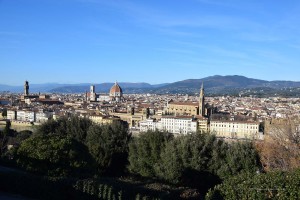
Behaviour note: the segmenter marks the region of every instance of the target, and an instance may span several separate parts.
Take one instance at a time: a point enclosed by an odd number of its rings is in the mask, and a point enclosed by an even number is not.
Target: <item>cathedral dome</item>
[[[122,90],[123,89],[119,86],[117,82],[115,82],[115,84],[111,87],[110,92],[110,96],[116,97],[117,96],[122,96],[122,92],[123,94]]]

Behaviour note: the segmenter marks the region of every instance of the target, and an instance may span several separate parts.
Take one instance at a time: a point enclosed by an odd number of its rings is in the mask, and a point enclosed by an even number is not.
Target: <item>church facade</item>
[[[167,115],[186,116],[194,116],[199,115],[202,117],[208,114],[205,106],[205,96],[203,84],[202,85],[200,90],[199,101],[200,102],[178,102],[170,101],[167,106],[165,112]]]

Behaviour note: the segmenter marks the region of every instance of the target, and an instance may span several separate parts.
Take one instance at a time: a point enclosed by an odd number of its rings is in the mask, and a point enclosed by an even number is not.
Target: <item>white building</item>
[[[110,96],[108,95],[103,94],[99,94],[97,97],[97,101],[102,101],[100,102],[105,101],[109,102],[110,100]]]
[[[195,132],[197,131],[197,120],[192,118],[191,116],[176,116],[174,117],[166,116],[161,118],[162,128],[162,129],[175,134],[185,134]]]
[[[162,125],[161,121],[157,121],[153,119],[146,119],[148,120],[141,121],[140,124],[140,131],[143,132],[147,132],[149,130],[153,131],[158,130],[162,130]]]
[[[259,122],[238,121],[228,121],[212,120],[210,123],[210,132],[215,134],[217,137],[221,137],[239,139],[259,139],[261,134],[260,132],[259,134]]]
[[[12,120],[16,120],[17,114],[18,113],[14,110],[7,110],[7,119]]]
[[[36,116],[34,111],[18,110],[17,113],[17,119],[18,121],[29,122],[35,122],[35,116]]]
[[[35,113],[36,115],[36,117],[35,122],[42,123],[47,121],[53,117],[53,112],[51,112],[40,110],[40,111]]]
[[[191,116],[178,116],[174,117],[168,116],[163,116],[160,121],[156,121],[152,119],[148,119],[140,122],[140,131],[143,132],[150,130],[154,131],[155,130],[165,131],[176,134],[186,134],[194,132],[198,131],[197,130],[197,120],[192,118]]]

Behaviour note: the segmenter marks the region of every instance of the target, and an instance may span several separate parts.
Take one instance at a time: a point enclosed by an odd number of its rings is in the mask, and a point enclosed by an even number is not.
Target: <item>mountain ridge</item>
[[[122,87],[124,93],[155,93],[159,94],[172,93],[182,93],[193,94],[198,93],[203,82],[207,94],[226,94],[243,92],[247,90],[256,88],[262,90],[271,91],[275,93],[280,90],[284,90],[286,88],[296,88],[300,87],[300,81],[291,81],[281,80],[269,81],[251,78],[239,75],[227,75],[225,76],[217,75],[196,79],[187,79],[171,83],[155,84],[151,84],[143,82],[134,83],[130,82],[121,82],[117,83]],[[89,90],[91,84],[87,83],[75,84],[61,84],[51,83],[49,84],[34,84],[30,85],[30,92],[34,93],[36,92],[59,93],[83,93]],[[111,87],[115,83],[109,82],[94,84],[97,93],[108,93]],[[15,86],[1,85],[0,83],[0,91],[23,92],[23,86]]]

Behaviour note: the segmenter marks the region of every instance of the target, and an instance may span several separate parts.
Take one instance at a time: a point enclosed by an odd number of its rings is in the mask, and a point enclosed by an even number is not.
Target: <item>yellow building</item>
[[[120,119],[120,118],[108,116],[100,115],[91,115],[90,114],[89,119],[95,123],[100,124],[111,124],[115,121],[119,121]]]
[[[259,139],[261,134],[259,132],[259,122],[238,121],[227,121],[217,120],[214,120],[210,121],[210,132],[214,134],[218,137],[222,137],[236,139]]]
[[[198,115],[203,116],[207,114],[206,112],[205,105],[205,99],[203,83],[202,84],[199,95],[199,102],[176,102],[170,101],[167,106],[166,110],[166,114],[171,115],[178,115],[193,116]]]
[[[123,112],[125,113],[119,112],[111,112],[110,115],[116,116],[120,118],[122,121],[126,121],[128,124],[130,128],[139,127],[140,121],[142,121],[146,119],[147,119],[145,115],[146,114],[140,113],[135,113],[132,115],[131,113]]]
[[[209,131],[208,120],[208,118],[200,116],[196,116],[198,124],[198,126],[197,130],[203,133],[204,131],[205,133]]]
[[[194,115],[198,115],[199,113],[199,105],[198,103],[190,102],[169,102],[167,107],[166,109],[166,113],[168,114],[175,115],[179,115],[181,116],[186,115],[190,116]]]

